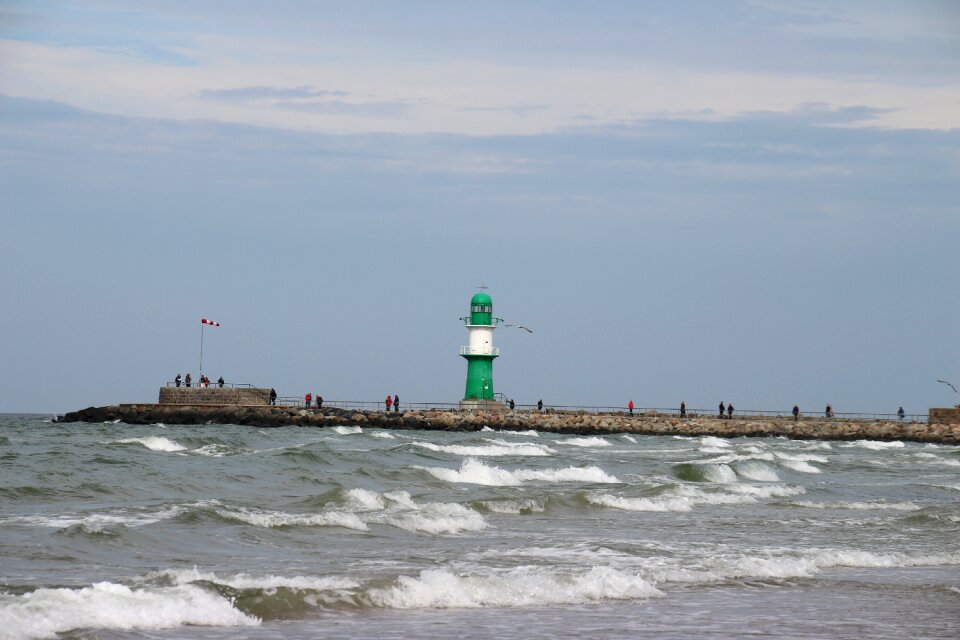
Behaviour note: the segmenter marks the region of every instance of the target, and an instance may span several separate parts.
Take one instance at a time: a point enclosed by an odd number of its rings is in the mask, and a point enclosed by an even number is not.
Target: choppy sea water
[[[81,638],[484,638],[488,637],[721,638],[763,635],[782,637],[957,638],[960,634],[960,447],[894,442],[844,442],[630,436],[574,437],[545,433],[389,431],[356,427],[262,429],[232,425],[51,424],[41,416],[0,416],[0,638],[58,637]]]

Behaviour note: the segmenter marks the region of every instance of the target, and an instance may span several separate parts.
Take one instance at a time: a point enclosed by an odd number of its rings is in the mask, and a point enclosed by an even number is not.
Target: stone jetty
[[[184,424],[188,425],[233,424],[267,428],[288,426],[325,427],[352,425],[385,429],[413,429],[455,431],[478,431],[486,427],[496,430],[532,430],[574,435],[598,435],[622,433],[648,435],[740,437],[784,437],[796,439],[858,440],[899,440],[956,445],[960,443],[960,424],[952,424],[811,418],[795,421],[791,418],[755,417],[724,419],[704,417],[681,419],[672,415],[546,411],[542,413],[529,411],[467,411],[433,410],[392,412],[347,410],[335,408],[309,409],[290,407],[226,405],[222,406],[202,406],[143,404],[124,404],[90,408],[68,413],[58,418],[58,422],[102,422],[118,420],[130,424]]]

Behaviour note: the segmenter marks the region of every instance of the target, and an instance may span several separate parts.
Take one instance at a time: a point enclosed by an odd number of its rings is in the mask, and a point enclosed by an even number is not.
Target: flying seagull
[[[505,324],[502,326],[507,327],[513,327],[523,329],[530,333],[534,333],[531,329],[526,326],[522,324]]]
[[[947,385],[956,393],[960,393],[954,385],[947,381],[938,379],[936,381]]]

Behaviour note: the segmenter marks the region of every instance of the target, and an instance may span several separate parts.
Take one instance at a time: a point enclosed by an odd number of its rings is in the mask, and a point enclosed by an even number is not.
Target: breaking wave
[[[595,466],[537,470],[533,469],[521,469],[512,471],[494,466],[489,466],[473,458],[468,458],[462,464],[459,470],[444,468],[416,467],[439,479],[450,482],[495,486],[516,486],[529,481],[556,482],[619,483],[618,479]]]

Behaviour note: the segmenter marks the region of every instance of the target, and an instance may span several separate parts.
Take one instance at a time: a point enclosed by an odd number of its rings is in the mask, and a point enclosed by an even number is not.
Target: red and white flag
[[[215,326],[218,327],[220,326],[220,323],[204,318],[202,318],[201,321],[202,324]]]

